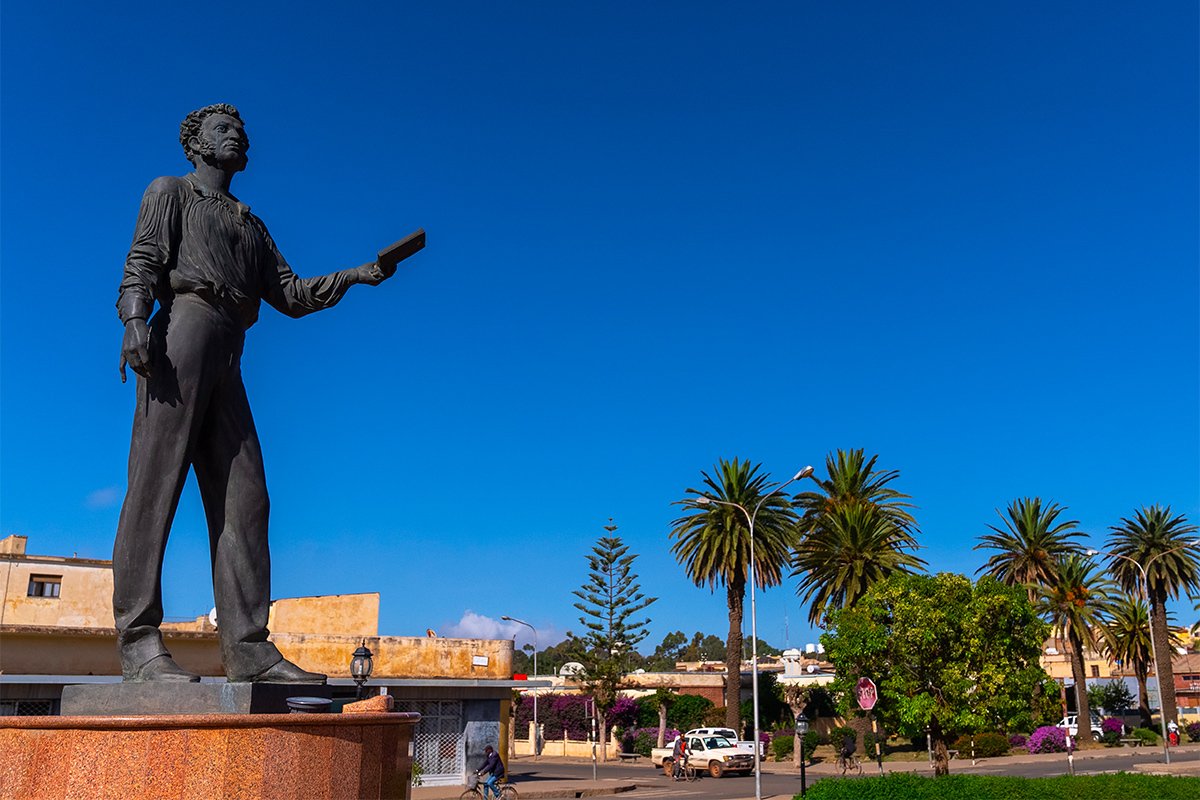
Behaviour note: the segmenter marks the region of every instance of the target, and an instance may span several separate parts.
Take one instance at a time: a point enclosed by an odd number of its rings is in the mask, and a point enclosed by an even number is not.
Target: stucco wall
[[[0,611],[0,624],[96,628],[111,628],[114,624],[112,608],[112,571],[110,562],[60,559],[34,556],[0,559],[0,577],[4,582],[3,607]],[[30,577],[35,576],[61,576],[60,596],[55,598],[28,597]]]
[[[286,598],[273,601],[271,606],[268,627],[274,633],[305,634],[339,634],[364,637],[377,636],[380,595],[375,592],[354,594]]]
[[[508,679],[512,675],[513,640],[484,640],[414,637],[363,637],[359,636],[273,633],[271,639],[285,656],[308,669],[339,677],[349,677],[349,663],[353,652],[365,638],[366,646],[373,652],[373,677],[419,678]]]
[[[0,637],[3,641],[0,651],[0,672],[7,674],[55,675],[120,675],[120,667],[114,629],[82,628],[73,629],[0,625]],[[165,645],[182,667],[205,676],[223,676],[218,643],[215,634],[171,634],[164,632]]]

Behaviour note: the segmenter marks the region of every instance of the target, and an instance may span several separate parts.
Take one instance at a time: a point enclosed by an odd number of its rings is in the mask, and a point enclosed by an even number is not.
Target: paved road
[[[754,797],[754,776],[728,776],[718,779],[702,777],[693,783],[675,782],[645,763],[598,764],[596,768],[597,784],[591,784],[593,772],[590,762],[555,759],[534,761],[528,758],[515,759],[510,767],[519,790],[533,789],[543,782],[568,780],[599,786],[636,784],[637,790],[616,795],[631,800],[658,798],[686,800],[727,800]],[[1068,763],[1065,755],[980,760],[974,767],[969,760],[951,762],[951,773],[1044,777],[1068,774]],[[1080,775],[1132,770],[1135,765],[1158,765],[1162,760],[1161,750],[1141,748],[1090,751],[1074,760],[1075,773]],[[790,798],[800,791],[800,776],[788,765],[771,763],[763,766],[762,793],[765,798]],[[807,771],[808,786],[819,780],[843,780],[831,774],[828,765],[819,765]],[[1185,748],[1172,760],[1193,767],[1200,766],[1200,748]],[[909,770],[929,774],[930,770],[925,762],[884,762],[888,770]],[[866,764],[865,775],[878,774],[875,764]]]

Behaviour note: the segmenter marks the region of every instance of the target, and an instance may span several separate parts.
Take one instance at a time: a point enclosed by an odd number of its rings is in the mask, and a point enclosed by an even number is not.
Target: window
[[[1091,665],[1091,677],[1096,678],[1100,678],[1100,669],[1098,665]]]
[[[51,598],[58,598],[60,594],[62,576],[32,575],[29,582],[28,591],[28,597]]]

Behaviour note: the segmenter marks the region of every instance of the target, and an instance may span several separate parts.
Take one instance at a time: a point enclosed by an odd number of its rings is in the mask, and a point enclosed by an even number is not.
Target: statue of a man
[[[194,468],[208,522],[214,590],[223,663],[229,681],[324,684],[326,676],[305,671],[287,660],[268,639],[267,624],[270,600],[269,505],[260,446],[239,367],[246,331],[257,319],[262,300],[294,318],[334,306],[354,283],[378,284],[393,271],[375,262],[315,278],[299,278],[278,251],[263,222],[229,191],[233,176],[246,167],[249,142],[238,110],[229,104],[214,104],[188,114],[181,125],[180,141],[195,170],[184,177],[159,177],[144,193],[116,307],[125,329],[121,357],[122,381],[127,363],[137,374],[137,396],[128,469],[128,484],[113,551],[114,609],[124,681],[196,681],[200,679],[177,665],[165,649],[159,627],[162,620],[161,571],[168,535],[189,467]]]

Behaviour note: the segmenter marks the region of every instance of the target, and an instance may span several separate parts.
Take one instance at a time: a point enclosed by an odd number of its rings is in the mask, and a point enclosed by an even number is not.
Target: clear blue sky
[[[650,645],[674,628],[725,635],[725,595],[692,587],[668,552],[672,503],[721,457],[752,458],[780,478],[836,448],[867,447],[917,502],[924,556],[934,569],[973,572],[985,558],[970,548],[1012,498],[1033,494],[1062,503],[1096,539],[1142,504],[1163,503],[1200,520],[1197,13],[1195,2],[929,3],[377,3],[307,9],[294,3],[4,4],[2,31],[2,532],[27,534],[34,553],[109,557],[124,484],[134,389],[119,382],[116,290],[142,190],[155,177],[188,171],[176,135],[187,111],[220,100],[240,106],[251,137],[250,164],[233,189],[263,217],[291,264],[307,276],[356,264],[421,225],[429,247],[380,288],[356,287],[337,309],[294,322],[268,309],[249,335],[243,366],[268,464],[275,596],[380,591],[382,633],[510,633],[494,622],[505,613],[535,623],[545,644],[578,624],[570,592],[585,579],[585,555],[611,516],[632,548],[645,591],[658,596]],[[212,605],[203,515],[191,482],[177,516],[165,573],[168,616],[201,615]],[[813,642],[791,583],[760,596],[760,636],[777,644]]]

